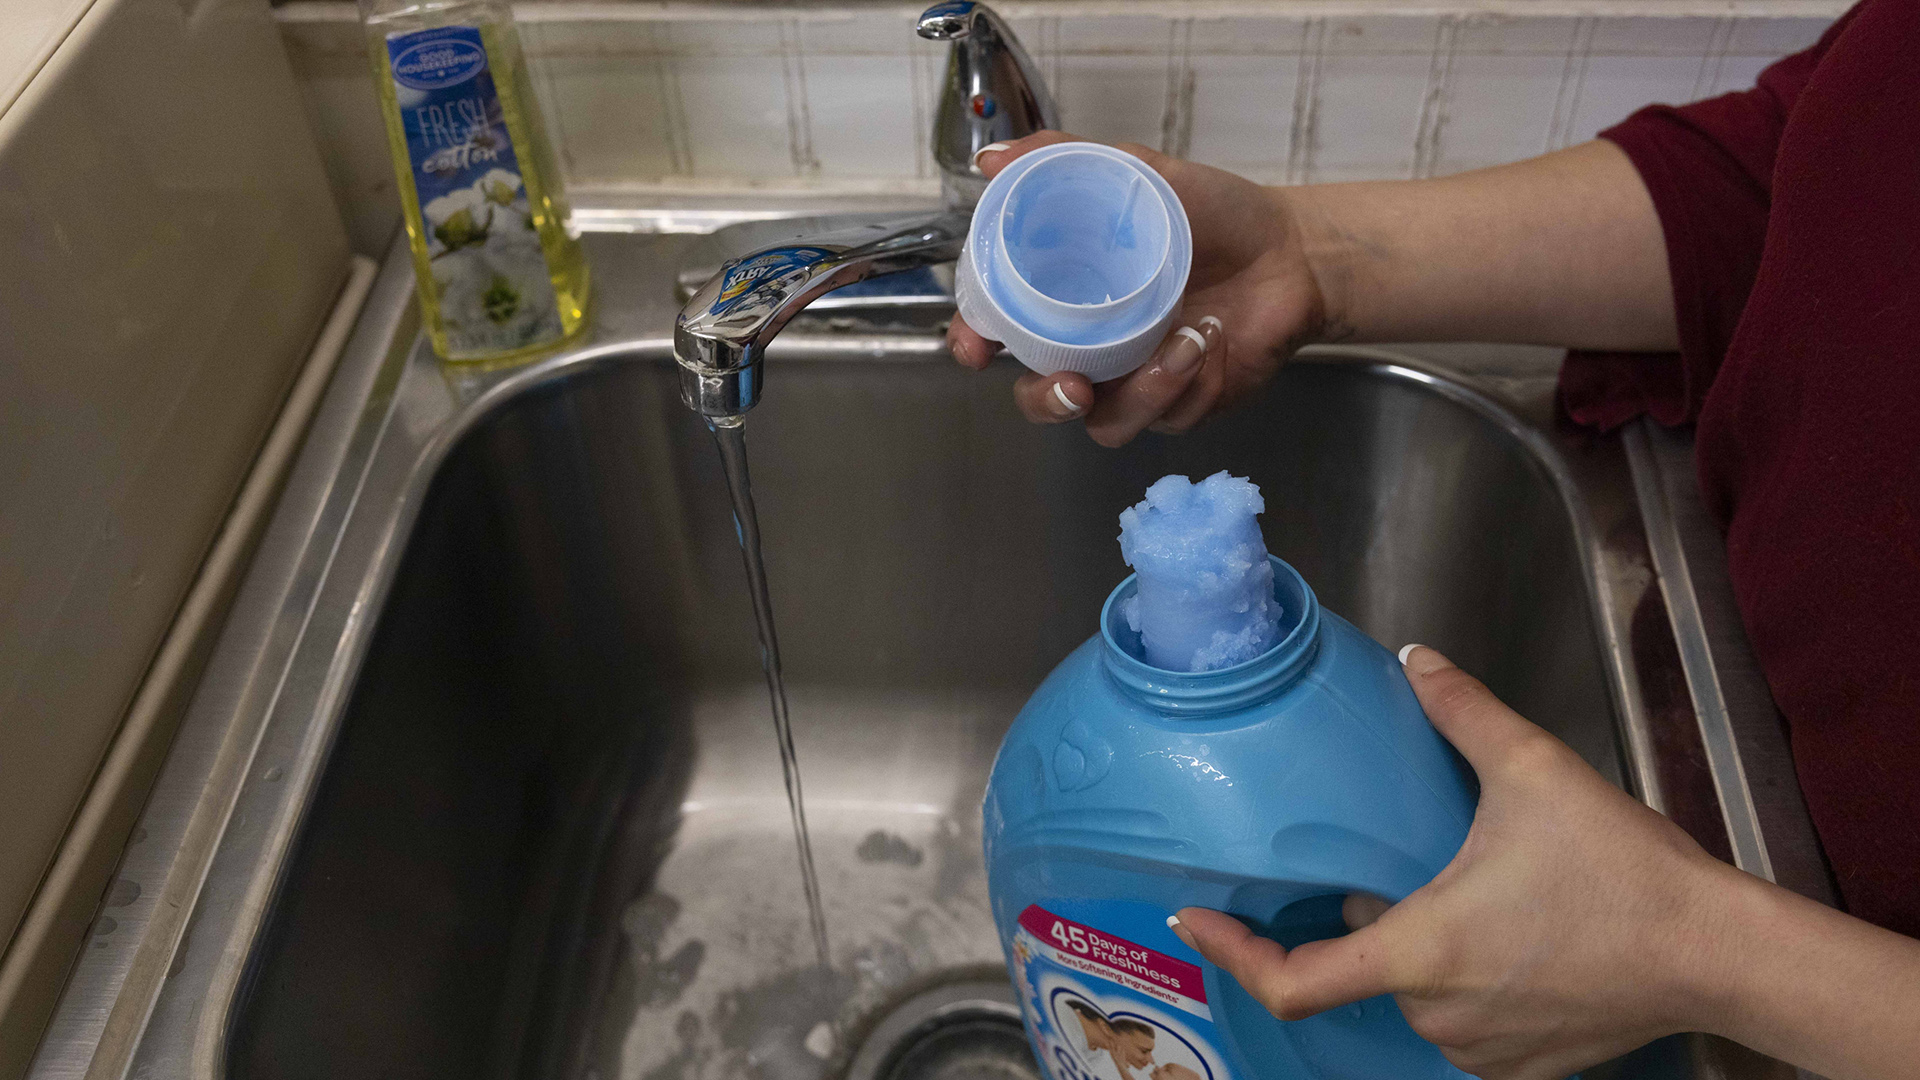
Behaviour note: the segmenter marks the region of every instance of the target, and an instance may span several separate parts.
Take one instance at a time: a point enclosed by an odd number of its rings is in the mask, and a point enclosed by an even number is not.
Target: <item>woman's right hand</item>
[[[1179,433],[1263,385],[1295,349],[1324,335],[1329,322],[1325,298],[1309,267],[1294,210],[1281,191],[1260,186],[1228,172],[1166,156],[1140,145],[1122,144],[1118,147],[1140,158],[1166,178],[1187,211],[1194,240],[1193,264],[1179,323],[1148,362],[1127,376],[1096,385],[1077,373],[1023,374],[1014,388],[1017,406],[1034,423],[1057,423],[1083,418],[1090,436],[1109,448],[1127,443],[1143,429]],[[1022,154],[1054,143],[1085,140],[1049,130],[979,152],[978,165],[990,179]],[[948,334],[950,351],[958,362],[975,370],[985,368],[999,348],[956,317]]]
[[[1141,146],[1122,145],[1163,175],[1181,199],[1191,224],[1195,249],[1181,324],[1146,365],[1125,377],[1095,386],[1078,374],[1024,375],[1016,387],[1016,403],[1036,423],[1083,419],[1093,439],[1117,447],[1145,429],[1180,432],[1260,387],[1297,347],[1322,340],[1542,342],[1603,351],[1657,351],[1677,349],[1678,337],[1662,227],[1643,182],[1624,151],[1598,139],[1530,160],[1434,179],[1265,188],[1223,171],[1166,156]],[[1024,152],[1074,137],[1043,131],[978,155],[982,171],[991,178]],[[948,335],[951,352],[961,364],[984,368],[998,348],[956,318]]]

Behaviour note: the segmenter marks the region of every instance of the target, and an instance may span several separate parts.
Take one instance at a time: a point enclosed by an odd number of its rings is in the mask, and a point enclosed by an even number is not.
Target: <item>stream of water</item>
[[[767,685],[807,906],[810,928],[820,967],[831,966],[822,899],[807,826],[801,784],[775,626],[761,548],[759,527],[749,478],[743,416],[709,420],[723,463],[755,617],[763,668]]]

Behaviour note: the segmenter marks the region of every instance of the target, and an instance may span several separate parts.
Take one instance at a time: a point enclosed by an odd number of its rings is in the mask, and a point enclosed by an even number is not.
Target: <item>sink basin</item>
[[[1439,647],[1602,771],[1725,850],[1710,780],[1702,782],[1690,713],[1672,730],[1671,650],[1620,445],[1555,427],[1547,369],[1337,349],[1299,357],[1258,400],[1184,438],[1148,435],[1118,452],[1097,448],[1075,427],[1030,427],[1007,400],[1016,366],[962,372],[929,335],[790,330],[769,360],[771,390],[746,425],[833,962],[815,962],[741,564],[717,454],[701,423],[680,404],[667,345],[675,238],[595,237],[604,309],[599,342],[519,371],[448,374],[415,339],[402,252],[385,270],[330,415],[339,439],[288,498],[311,509],[266,541],[266,585],[243,596],[235,618],[267,626],[216,688],[222,722],[187,726],[144,822],[173,837],[148,893],[184,902],[134,907],[111,1007],[135,1019],[106,1031],[140,1076],[635,1080],[817,1080],[888,1075],[872,1040],[900,1032],[903,1002],[965,999],[991,1012],[1001,965],[980,864],[979,798],[999,738],[1031,688],[1094,628],[1101,600],[1123,576],[1115,516],[1161,474],[1235,470],[1264,487],[1268,546],[1299,569],[1326,604],[1389,646],[1417,640]],[[1721,1043],[1669,1039],[1587,1076],[1770,1075]]]
[[[1264,400],[1189,438],[1148,437],[1115,455],[1072,429],[1027,426],[1008,404],[1009,368],[980,378],[947,362],[808,361],[778,372],[777,388],[749,420],[749,442],[834,963],[817,969],[723,477],[706,431],[680,404],[669,364],[612,358],[512,397],[465,434],[441,467],[414,526],[266,932],[232,1043],[234,1079],[306,1076],[306,1061],[356,1076],[813,1077],[828,1064],[804,1045],[817,1024],[848,1032],[907,987],[1000,958],[981,867],[978,802],[997,742],[1028,691],[1094,628],[1102,599],[1123,576],[1114,517],[1160,475],[1236,469],[1264,485],[1270,546],[1304,573],[1326,603],[1384,642],[1433,642],[1555,729],[1616,783],[1624,774],[1596,624],[1571,521],[1549,473],[1501,426],[1383,363],[1309,361],[1287,369]]]
[[[1266,537],[1329,604],[1385,643],[1433,642],[1556,730],[1616,783],[1624,774],[1596,622],[1569,513],[1547,470],[1501,425],[1388,364],[1323,359],[1290,366],[1262,401],[1185,439],[1150,436],[1113,455],[1076,430],[1031,428],[1008,403],[1009,367],[979,378],[936,356],[912,363],[824,358],[790,365],[746,423],[834,961],[816,968],[724,479],[710,437],[680,401],[669,363],[610,357],[496,406],[446,457],[414,527],[257,957],[232,1044],[233,1079],[302,1077],[316,1058],[343,1076],[598,1076],[659,1080],[823,1076],[841,1040],[805,1046],[817,1023],[849,1033],[903,989],[999,960],[979,850],[979,798],[1001,733],[1047,670],[1094,631],[1101,602],[1121,576],[1115,515],[1164,473],[1246,472],[1267,491]]]

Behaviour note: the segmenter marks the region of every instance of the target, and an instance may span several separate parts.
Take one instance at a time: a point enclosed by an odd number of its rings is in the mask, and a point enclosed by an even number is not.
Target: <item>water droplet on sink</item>
[[[813,1055],[824,1060],[831,1056],[834,1048],[834,1034],[830,1025],[823,1021],[816,1024],[807,1035],[804,1041],[805,1048]]]

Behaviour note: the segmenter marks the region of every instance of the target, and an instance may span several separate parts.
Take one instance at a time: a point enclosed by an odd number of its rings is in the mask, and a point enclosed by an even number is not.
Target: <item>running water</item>
[[[809,837],[791,723],[747,463],[743,416],[709,419],[723,462],[755,616],[765,674],[808,910],[810,927],[820,967],[831,967],[823,905]]]

